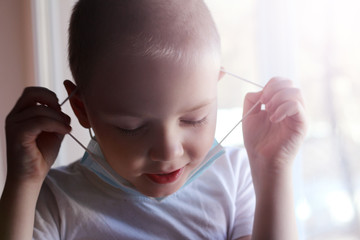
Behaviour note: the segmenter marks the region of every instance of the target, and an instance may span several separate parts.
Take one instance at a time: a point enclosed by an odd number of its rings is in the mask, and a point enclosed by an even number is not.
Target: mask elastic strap
[[[257,101],[249,110],[243,117],[225,136],[210,152],[210,153],[201,163],[197,168],[193,170],[191,174],[189,174],[188,179],[195,175],[197,171],[205,165],[208,161],[222,150],[221,147],[221,143],[242,123],[261,102]],[[102,161],[99,160],[97,155],[96,155],[85,146],[75,137],[70,133],[67,134],[76,142],[102,167],[105,172],[109,174],[114,180],[118,182],[116,177],[110,172],[109,172],[103,164]],[[263,88],[261,85],[251,81],[224,70],[225,69],[221,69],[220,71],[238,79],[256,86]],[[74,96],[77,90],[76,88],[60,105],[61,106],[65,103],[72,97]],[[94,139],[94,137],[90,129],[89,128],[89,132],[92,139]]]
[[[89,130],[89,134],[91,139],[95,141],[96,141],[95,136],[93,133],[91,126],[88,130]]]
[[[246,79],[237,75],[227,71],[228,70],[223,69],[220,69],[220,71],[229,75],[245,82],[253,85],[258,87],[262,89],[265,87],[261,85],[252,81]]]
[[[249,110],[243,117],[223,138],[219,143],[218,145],[220,145],[240,124],[241,123],[245,120],[258,105],[261,104],[260,100],[258,100]],[[220,71],[238,79],[253,85],[258,87],[262,89],[264,88],[263,86],[254,82],[248,80],[232,73],[227,71],[223,69],[220,70]]]
[[[197,172],[199,170],[205,165],[206,165],[208,161],[217,155],[222,151],[222,149],[221,145],[232,132],[248,117],[259,104],[261,104],[260,100],[255,103],[235,126],[224,136],[220,142],[218,142],[214,148],[210,150],[209,154],[205,157],[203,161],[190,173],[187,179],[188,180],[194,176]],[[223,69],[220,69],[220,71],[238,79],[256,86],[262,89],[265,88],[261,85],[236,75]]]
[[[101,160],[99,160],[99,157],[91,151],[84,145],[74,136],[69,132],[68,135],[81,147],[91,156],[94,160],[111,178],[117,182],[119,182],[115,176],[109,171],[108,171]],[[60,107],[65,104],[68,100],[74,96],[78,90],[78,88],[76,88],[67,98],[63,100],[63,101],[60,105]],[[89,127],[89,132],[92,139],[94,139],[94,137],[92,133],[90,128]]]
[[[218,144],[219,145],[239,126],[248,116],[256,107],[259,103],[260,105],[260,101],[257,101],[253,106],[243,117],[223,138]],[[239,76],[230,72],[225,70],[226,69],[220,69],[220,71],[229,75],[245,82],[253,85],[258,87],[262,89],[264,88],[263,86],[259,84],[246,79]],[[77,139],[70,133],[68,133],[82,148],[90,154],[90,151]],[[78,89],[77,87],[66,99],[64,99],[60,106],[64,105],[70,98],[74,96]],[[95,138],[93,134],[92,133],[91,128],[89,128],[89,132],[91,139],[94,139]]]
[[[61,102],[60,107],[65,104],[68,100],[74,96],[78,90],[78,88],[76,88],[68,97],[64,99],[62,103]]]

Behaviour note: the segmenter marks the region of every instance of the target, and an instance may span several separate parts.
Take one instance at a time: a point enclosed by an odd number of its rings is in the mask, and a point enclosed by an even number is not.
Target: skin
[[[305,108],[303,98],[299,89],[295,88],[290,80],[278,77],[271,79],[261,92],[247,94],[244,105],[244,113],[248,112],[251,107],[258,101],[265,105],[265,110],[261,110],[260,105],[255,109],[243,123],[243,131],[245,144],[249,157],[254,187],[257,201],[256,206],[254,224],[252,239],[298,239],[297,235],[292,186],[292,164],[300,146],[306,134],[307,126],[307,121],[305,115]]]
[[[9,114],[6,120],[6,130],[7,152],[8,166],[7,177],[3,193],[0,202],[0,239],[31,239],[32,237],[36,202],[39,194],[42,183],[57,155],[63,136],[71,130],[69,117],[61,112],[56,95],[47,89],[35,87],[30,88],[26,88],[13,109]]]
[[[191,68],[166,60],[153,61],[123,58],[116,54],[114,47],[107,44],[112,52],[105,60],[94,65],[91,79],[86,79],[88,86],[78,90],[76,94],[70,101],[78,120],[85,128],[92,127],[107,160],[116,172],[135,185],[139,191],[149,196],[157,197],[171,194],[181,187],[189,173],[207,153],[213,140],[216,121],[216,85],[221,76],[219,63],[205,56],[201,59],[197,59]],[[297,239],[291,183],[292,179],[291,173],[292,163],[306,132],[306,124],[303,101],[300,93],[288,80],[277,77],[270,80],[261,92],[248,94],[245,99],[244,114],[258,101],[265,104],[266,110],[256,108],[243,123],[244,140],[250,163],[256,197],[256,209],[252,236],[245,236],[239,239],[284,240]],[[0,202],[0,239],[32,239],[36,202],[43,182],[58,153],[63,136],[71,131],[70,118],[61,112],[56,95],[48,89],[35,87],[26,89],[6,119],[6,132],[8,172],[4,190]],[[176,25],[174,16],[185,16],[193,6],[192,1],[174,1],[175,6],[167,3],[160,8],[151,8],[157,1],[150,1],[141,2],[142,11],[123,11],[135,21],[122,27],[130,27],[130,31],[145,31],[141,27],[146,23],[146,32],[162,34],[160,39],[166,38],[170,43],[177,42],[182,29],[187,25]],[[159,173],[171,171],[180,168],[185,168],[178,180],[170,184],[155,184],[146,177],[146,173]],[[75,90],[76,86],[70,82],[64,82],[69,95]],[[201,27],[212,25],[193,19]],[[166,5],[167,14],[155,13],[156,9],[164,10]],[[180,43],[192,40],[183,34]],[[117,26],[113,31],[124,32],[121,27]],[[205,117],[206,121],[196,124]],[[192,14],[193,18],[202,14]],[[103,22],[106,27],[112,24]],[[136,134],[130,130],[137,129]],[[141,21],[137,19],[152,19]]]
[[[141,192],[149,196],[159,197],[173,193],[181,187],[189,173],[202,159],[209,149],[213,140],[216,122],[216,85],[221,76],[219,64],[205,57],[189,68],[182,67],[170,61],[152,61],[136,59],[125,62],[121,56],[114,53],[109,58],[109,63],[97,65],[96,72],[86,88],[80,89],[70,101],[77,118],[84,127],[92,127],[107,160],[117,173],[128,180]],[[297,239],[296,227],[292,195],[291,174],[292,163],[306,132],[306,124],[303,102],[300,91],[293,87],[290,81],[280,78],[272,78],[261,92],[248,94],[245,99],[244,114],[258,101],[266,105],[266,110],[256,108],[243,123],[245,145],[249,158],[257,201],[256,205],[253,236],[245,236],[239,239]],[[61,112],[55,93],[43,88],[27,88],[7,118],[6,129],[8,160],[8,173],[5,188],[0,203],[0,239],[31,239],[34,222],[34,213],[37,199],[42,184],[57,155],[63,136],[71,130],[69,117]],[[146,177],[146,173],[158,173],[171,171],[184,167],[184,171],[178,180],[169,184],[155,184]],[[75,90],[76,86],[70,82],[64,82],[69,95]]]
[[[219,76],[219,66],[212,61],[204,59],[189,71],[185,71],[177,65],[166,61],[151,61],[140,59],[129,60],[123,61],[122,56],[109,56],[109,62],[117,63],[100,65],[89,86],[85,89],[79,91],[75,97],[70,100],[74,111],[84,127],[92,127],[107,161],[117,173],[134,185],[136,189],[146,195],[153,197],[162,197],[175,192],[184,184],[189,174],[203,159],[213,143],[216,121],[217,97],[216,87]],[[156,174],[173,172],[178,169],[183,169],[183,173],[177,181],[167,184],[156,184],[145,175],[149,173]],[[69,94],[76,89],[75,85],[68,81],[65,85]],[[119,63],[124,68],[118,68]]]
[[[215,71],[211,72],[207,67],[198,73],[194,73],[187,77],[171,78],[174,82],[170,85],[167,78],[160,78],[156,73],[153,79],[157,84],[152,85],[152,91],[130,87],[122,92],[126,97],[121,94],[111,93],[113,88],[108,88],[109,84],[95,84],[86,90],[97,97],[86,98],[80,93],[73,98],[71,103],[79,120],[85,127],[92,126],[101,146],[108,146],[103,149],[110,164],[119,174],[123,174],[122,167],[130,167],[132,174],[125,175],[139,190],[150,196],[161,196],[176,191],[182,184],[188,171],[204,156],[209,147],[205,145],[197,145],[198,140],[203,138],[208,145],[212,144],[210,140],[206,142],[206,138],[212,137],[215,125],[216,105],[212,103],[195,112],[187,111],[216,96],[216,82],[220,75]],[[263,111],[258,108],[246,119],[243,126],[245,143],[249,157],[257,200],[253,234],[252,239],[296,239],[296,226],[292,202],[291,169],[293,159],[305,133],[306,123],[304,116],[303,100],[299,91],[293,87],[289,81],[279,78],[274,78],[266,86],[262,92],[247,94],[244,112],[246,112],[259,100],[265,104],[267,109]],[[7,136],[9,165],[7,181],[0,204],[1,234],[2,239],[31,239],[36,201],[43,181],[57,154],[63,135],[70,131],[69,118],[60,111],[57,98],[49,90],[41,88],[27,88],[7,119]],[[138,173],[151,171],[157,167],[171,170],[184,165],[188,168],[177,183],[166,186],[155,186]],[[135,115],[141,115],[141,123],[146,120],[148,128],[141,137],[124,135],[116,130],[117,127],[132,127],[128,118],[122,118],[126,104],[135,104],[130,107],[138,107]],[[208,122],[200,127],[187,126],[182,124],[180,119],[194,118],[198,120],[205,115],[209,116]],[[156,97],[150,104],[139,104],[140,100],[132,95],[136,91],[146,100]],[[135,159],[135,164],[118,160],[117,154]],[[65,85],[69,93],[75,90],[76,86],[67,81]],[[202,93],[204,79],[208,79],[208,85]],[[101,110],[104,117],[98,117],[95,112]],[[101,95],[105,87],[110,94]],[[139,82],[146,85],[145,78],[140,78]],[[112,103],[126,101],[124,106]],[[160,141],[149,141],[154,137],[159,137]],[[187,138],[197,138],[195,142],[187,141]],[[132,149],[141,149],[141,156]],[[47,105],[46,107],[37,105],[36,101]],[[118,92],[126,85],[119,84]],[[250,239],[249,235],[239,239]],[[148,187],[152,189],[148,192],[144,189]],[[15,227],[20,225],[25,227],[19,229]],[[184,85],[184,81],[193,82]],[[113,122],[114,117],[120,121]],[[192,94],[193,90],[199,94]]]

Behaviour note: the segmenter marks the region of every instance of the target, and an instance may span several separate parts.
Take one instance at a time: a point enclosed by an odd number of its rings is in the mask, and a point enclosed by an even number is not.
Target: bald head
[[[163,59],[175,61],[184,64],[193,64],[205,55],[220,59],[220,40],[214,23],[210,13],[202,0],[81,0],[75,5],[71,19],[69,31],[69,57],[70,67],[76,82],[80,86],[85,84],[85,79],[89,79],[97,62],[106,59],[106,55],[110,54],[115,51],[125,57],[140,57],[154,59]]]

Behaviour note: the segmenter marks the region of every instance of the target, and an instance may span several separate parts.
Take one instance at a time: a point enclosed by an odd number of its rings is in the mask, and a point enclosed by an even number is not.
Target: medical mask
[[[127,193],[136,196],[146,196],[141,193],[136,190],[136,189],[130,182],[123,178],[113,170],[106,160],[101,150],[99,145],[95,139],[92,139],[90,142],[84,155],[80,162],[80,164],[84,166],[97,175],[102,180],[110,185]],[[186,186],[193,181],[198,177],[220,157],[224,153],[224,149],[218,143],[215,139],[209,152],[205,158],[199,166],[190,173],[185,183],[182,188]],[[153,198],[160,201],[165,198],[163,197],[161,198]]]
[[[80,163],[94,173],[101,179],[105,182],[129,194],[136,196],[146,196],[141,193],[137,191],[135,187],[128,181],[116,173],[107,162],[101,150],[99,145],[94,137],[91,133],[91,130],[89,130],[92,139],[87,147],[86,147],[70,133],[67,133],[86,151]],[[197,178],[220,157],[224,154],[224,150],[221,144],[254,109],[262,102],[258,101],[253,106],[243,117],[223,138],[219,143],[215,139],[210,150],[206,156],[203,160],[189,175],[186,181],[182,187],[183,188],[192,182]],[[258,84],[245,79],[238,76],[222,69],[221,71],[229,75],[256,86],[263,88],[262,86]],[[76,90],[59,105],[61,106],[69,99],[75,94]],[[160,201],[167,197],[163,197],[161,198],[152,198]]]

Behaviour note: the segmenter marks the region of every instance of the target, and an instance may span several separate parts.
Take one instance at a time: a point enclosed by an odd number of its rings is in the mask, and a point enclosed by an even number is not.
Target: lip
[[[176,170],[168,173],[150,174],[151,173],[145,174],[149,179],[155,183],[160,184],[166,184],[174,182],[178,179],[179,179],[182,174],[184,170],[184,167],[181,168]]]

